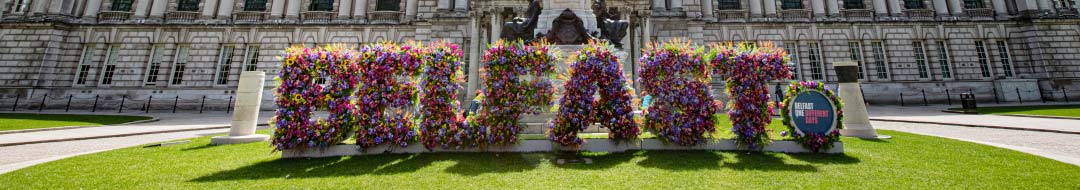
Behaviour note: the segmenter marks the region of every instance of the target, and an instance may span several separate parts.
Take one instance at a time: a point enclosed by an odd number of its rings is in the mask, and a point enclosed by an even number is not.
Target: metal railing
[[[927,106],[933,104],[946,104],[951,105],[960,103],[960,93],[972,93],[975,97],[977,101],[999,104],[1003,102],[1015,102],[1020,104],[1031,103],[1033,98],[1024,96],[1024,94],[1033,93],[1038,93],[1037,101],[1044,103],[1051,102],[1059,102],[1070,103],[1078,100],[1077,94],[1080,94],[1080,90],[1070,90],[1063,88],[1048,90],[1025,90],[1020,88],[1004,89],[993,88],[989,93],[976,93],[974,88],[948,88],[944,89],[935,89],[929,90],[925,89],[921,89],[917,91],[901,91],[898,95],[898,99],[901,106],[907,106],[918,105]]]
[[[39,96],[33,95],[26,97],[19,95],[15,97],[0,98],[0,102],[10,111],[29,110],[36,110],[40,112],[46,110],[63,110],[67,112],[74,110],[88,110],[92,112],[107,112],[114,111],[118,113],[140,111],[145,113],[156,112],[167,112],[176,113],[180,111],[188,111],[202,113],[209,111],[220,111],[231,112],[235,101],[234,96],[219,96],[213,97],[204,95],[200,96],[161,95],[157,96],[148,96],[141,98],[130,97],[126,95],[116,96],[103,96],[99,95],[87,96],[77,96],[70,94],[66,96],[51,96],[47,93]],[[264,99],[262,103],[273,104],[274,99]]]

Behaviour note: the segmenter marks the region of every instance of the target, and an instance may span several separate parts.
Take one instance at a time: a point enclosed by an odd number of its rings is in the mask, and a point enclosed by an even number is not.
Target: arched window
[[[334,4],[333,0],[312,0],[312,1],[309,7],[309,11],[333,11],[333,4]]]
[[[266,9],[267,0],[245,0],[244,7],[244,11],[265,11]]]
[[[197,11],[199,10],[199,6],[200,0],[179,0],[178,4],[177,5],[177,11]]]
[[[400,0],[377,0],[376,10],[379,11],[399,11],[400,9]]]
[[[114,0],[110,8],[111,11],[120,11],[127,12],[131,11],[131,8],[133,0]]]

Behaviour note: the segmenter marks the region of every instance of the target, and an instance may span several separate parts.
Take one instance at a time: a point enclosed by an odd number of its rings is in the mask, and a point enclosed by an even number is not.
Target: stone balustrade
[[[783,21],[796,22],[809,22],[811,19],[812,15],[812,11],[803,9],[794,9],[792,10],[784,10],[778,11],[779,18]]]
[[[718,10],[720,11],[715,11],[715,16],[716,14],[717,21],[724,22],[746,22],[748,17],[748,12],[745,10]]]
[[[843,17],[850,21],[871,21],[874,19],[874,15],[873,11],[866,9],[850,9],[846,10],[841,10],[840,12]]]
[[[974,20],[990,20],[994,19],[994,11],[993,9],[985,8],[978,8],[974,9],[965,9],[964,12],[970,17]]]
[[[185,24],[192,23],[198,18],[200,14],[199,12],[185,11],[174,11],[166,13],[165,18],[165,23],[176,24]]]
[[[904,10],[904,14],[911,20],[934,20],[935,16],[935,14],[932,10],[922,9],[912,9],[910,10]]]
[[[369,22],[373,24],[396,24],[401,22],[404,13],[399,11],[373,11],[369,13]]]
[[[335,18],[336,13],[332,11],[306,11],[308,12],[303,12],[301,15],[302,22],[305,23],[311,24],[312,23],[328,23]]]
[[[99,13],[98,18],[98,22],[101,23],[121,23],[126,21],[131,18],[132,13],[131,12],[121,11],[103,11]]]
[[[262,21],[266,19],[267,17],[267,13],[262,11],[240,11],[242,12],[237,12],[233,14],[233,22],[236,23],[257,23]]]

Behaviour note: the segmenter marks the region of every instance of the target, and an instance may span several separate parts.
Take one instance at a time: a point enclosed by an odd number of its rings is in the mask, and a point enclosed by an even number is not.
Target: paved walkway
[[[1010,128],[1029,129],[1039,131],[1062,131],[1068,133],[1080,134],[1080,120],[1024,117],[994,115],[984,114],[986,115],[946,113],[941,111],[950,107],[959,107],[959,105],[950,106],[944,105],[933,105],[929,106],[871,106],[869,110],[872,120],[906,121],[939,124],[973,125],[1003,128]],[[985,106],[998,106],[1000,105],[982,105]],[[1005,103],[999,106],[1005,106]]]
[[[942,137],[972,142],[1014,150],[1048,158],[1075,165],[1080,166],[1080,135],[1046,132],[1029,131],[974,127],[967,127],[948,125],[871,121],[875,128],[908,132],[918,134]]]

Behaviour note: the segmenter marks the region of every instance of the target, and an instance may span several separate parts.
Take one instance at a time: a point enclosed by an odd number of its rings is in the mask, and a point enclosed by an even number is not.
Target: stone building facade
[[[257,70],[276,75],[282,50],[293,45],[315,46],[336,43],[356,45],[381,41],[425,41],[444,40],[463,45],[470,65],[476,65],[483,47],[497,39],[502,23],[524,12],[529,2],[522,0],[0,0],[0,98],[48,96],[157,97],[232,96],[240,71]],[[607,1],[608,7],[618,10],[631,25],[623,47],[631,58],[639,57],[645,44],[679,38],[701,45],[732,41],[769,41],[792,52],[798,79],[834,82],[833,61],[858,61],[862,66],[864,92],[869,102],[895,104],[908,95],[929,92],[929,101],[944,101],[946,89],[955,99],[958,92],[975,92],[980,100],[1014,100],[1019,96],[1026,100],[1063,98],[1055,89],[1080,89],[1080,21],[1075,0],[655,0]],[[590,15],[589,0],[545,0],[544,7],[568,8]],[[477,67],[468,67],[471,93],[476,87]],[[627,75],[636,76],[635,64],[627,64]]]

